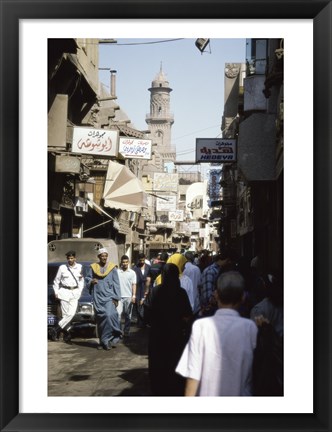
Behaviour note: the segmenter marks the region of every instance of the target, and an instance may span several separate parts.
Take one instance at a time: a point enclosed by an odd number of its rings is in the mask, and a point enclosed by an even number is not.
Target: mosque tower
[[[151,88],[147,89],[150,91],[150,112],[146,117],[146,122],[151,132],[150,137],[155,145],[157,143],[157,152],[161,155],[163,163],[168,162],[174,162],[176,158],[176,153],[175,148],[172,147],[171,142],[171,128],[174,122],[174,117],[170,110],[170,94],[172,90],[162,69],[162,64],[161,62],[160,71],[152,82]]]

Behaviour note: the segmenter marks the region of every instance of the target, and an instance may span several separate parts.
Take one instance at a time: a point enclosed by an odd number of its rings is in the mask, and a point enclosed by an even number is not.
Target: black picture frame
[[[331,183],[330,167],[331,163],[331,72],[332,48],[331,43],[332,21],[332,6],[330,1],[308,0],[253,1],[247,0],[209,0],[203,1],[193,0],[143,1],[128,0],[64,1],[0,0],[1,30],[1,144],[0,148],[1,178],[0,186],[1,206],[0,231],[1,259],[1,283],[0,287],[1,329],[0,423],[1,431],[142,431],[260,431],[332,431],[331,422],[331,313],[331,216],[330,205]],[[19,266],[24,257],[19,255],[19,214],[21,210],[19,206],[19,126],[19,19],[65,19],[118,19],[123,18],[162,19],[279,19],[283,18],[302,19],[313,19],[314,25],[314,246],[314,414],[100,414],[23,414],[19,413]],[[294,320],[300,304],[301,286],[293,288],[299,290],[299,304],[294,305]],[[303,388],[306,388],[306,376],[303,376]],[[303,232],[303,243],[305,248],[305,232]],[[292,143],[300,147],[300,143]]]

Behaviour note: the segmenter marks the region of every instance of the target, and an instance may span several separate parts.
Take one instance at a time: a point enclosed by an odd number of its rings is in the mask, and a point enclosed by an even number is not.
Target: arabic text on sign
[[[76,144],[78,149],[83,150],[93,151],[97,151],[101,153],[110,151],[112,148],[112,140],[109,138],[107,138],[102,142],[100,138],[99,138],[95,141],[88,138],[85,141],[81,138]]]
[[[148,149],[139,145],[133,145],[135,146],[129,145],[123,145],[122,149],[122,153],[123,152],[129,155],[145,155]]]
[[[212,148],[210,148],[204,147],[200,149],[200,153],[207,154],[212,154],[229,153],[233,153],[233,149],[228,147]]]

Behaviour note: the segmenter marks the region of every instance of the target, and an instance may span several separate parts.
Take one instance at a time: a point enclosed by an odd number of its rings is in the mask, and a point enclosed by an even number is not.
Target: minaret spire
[[[150,112],[146,118],[146,122],[148,125],[151,132],[150,137],[158,147],[158,151],[162,156],[163,162],[170,161],[174,161],[176,156],[171,143],[171,128],[174,122],[174,117],[170,110],[170,93],[172,92],[172,88],[170,88],[169,83],[163,71],[163,65],[161,60],[160,65],[160,70],[152,82],[152,84],[149,90],[151,94],[150,97]]]

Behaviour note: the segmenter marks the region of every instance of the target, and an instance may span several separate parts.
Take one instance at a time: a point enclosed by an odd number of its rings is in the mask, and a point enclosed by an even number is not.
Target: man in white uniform
[[[187,378],[185,396],[252,396],[252,373],[253,355],[256,343],[258,329],[254,322],[240,316],[237,310],[244,298],[244,280],[240,273],[233,271],[222,273],[218,279],[216,297],[218,308],[214,316],[199,319],[194,322],[190,339],[176,368],[176,372]]]
[[[62,318],[59,322],[57,328],[53,329],[51,334],[51,338],[53,341],[57,339],[61,330],[64,334],[64,342],[70,342],[70,323],[76,312],[79,298],[80,298],[84,285],[84,280],[82,272],[82,265],[76,262],[76,252],[72,250],[66,253],[67,263],[60,266],[53,283],[53,287],[56,298],[60,300],[62,316]]]

